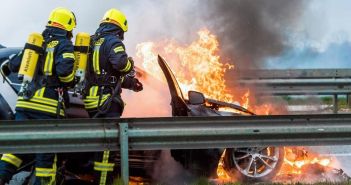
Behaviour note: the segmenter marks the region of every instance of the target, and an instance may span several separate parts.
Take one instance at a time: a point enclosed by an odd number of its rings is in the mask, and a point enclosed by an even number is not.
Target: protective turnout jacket
[[[84,101],[85,107],[88,111],[95,111],[98,106],[100,97],[100,106],[112,95],[112,88],[107,87],[111,87],[115,88],[116,83],[119,79],[123,79],[122,88],[132,89],[133,82],[132,84],[133,77],[124,76],[127,74],[133,69],[133,62],[129,60],[126,52],[125,47],[120,38],[123,37],[123,33],[120,28],[112,24],[103,23],[92,37],[92,50],[91,59],[88,66],[88,76],[87,78],[89,83]],[[125,106],[120,96],[121,90],[119,92],[113,99],[119,101],[120,106]]]
[[[21,95],[18,98],[16,106],[16,111],[23,111],[38,112],[43,114],[47,114],[51,116],[57,116],[58,111],[61,117],[65,115],[63,109],[65,105],[59,105],[57,88],[64,88],[74,85],[74,47],[67,35],[67,31],[57,28],[51,27],[47,27],[42,34],[45,40],[43,50],[44,48],[44,54],[39,59],[37,68],[38,68],[34,84],[33,92],[35,92],[33,97],[26,101]],[[21,53],[11,61],[9,67],[12,72],[18,72],[21,62],[23,54]],[[68,98],[67,91],[64,91],[64,95],[66,102]],[[60,106],[61,110],[57,111]]]

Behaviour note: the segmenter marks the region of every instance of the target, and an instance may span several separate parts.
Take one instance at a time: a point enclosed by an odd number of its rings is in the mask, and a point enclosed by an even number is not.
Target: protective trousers
[[[103,152],[96,152],[94,155],[94,173],[95,179],[99,180],[97,181],[99,182],[95,184],[102,185],[107,185],[112,184],[113,180],[113,173],[115,165],[113,161],[114,153],[115,152],[105,151]],[[106,113],[106,114],[99,115],[98,118],[119,118],[121,115],[123,111],[123,106],[122,108],[120,104],[113,102],[110,108]],[[91,112],[90,115],[92,117],[94,116]]]
[[[35,154],[35,159],[34,157],[35,162],[34,167],[35,165],[35,176],[34,181],[29,184],[37,185],[52,185],[56,184],[56,168],[57,170],[56,164],[57,158],[55,154]],[[9,182],[14,174],[18,172],[17,170],[21,167],[24,158],[25,159],[32,158],[33,155],[27,154],[3,154],[0,160],[0,178],[5,182]],[[55,117],[38,113],[27,112],[17,111],[15,120],[41,119],[55,119]]]

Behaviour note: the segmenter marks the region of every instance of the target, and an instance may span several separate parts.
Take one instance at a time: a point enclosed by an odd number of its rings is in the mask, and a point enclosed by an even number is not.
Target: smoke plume
[[[222,45],[225,56],[228,56],[235,60],[235,64],[239,65],[239,68],[243,67],[247,67],[248,62],[253,63],[250,67],[258,67],[262,65],[262,61],[265,57],[276,56],[280,54],[288,47],[286,43],[287,39],[287,33],[296,26],[303,11],[306,3],[302,0],[292,0],[288,1],[274,0],[265,1],[249,0],[224,0],[220,1],[208,0],[205,5],[206,13],[205,17],[209,20],[211,28],[216,31]]]

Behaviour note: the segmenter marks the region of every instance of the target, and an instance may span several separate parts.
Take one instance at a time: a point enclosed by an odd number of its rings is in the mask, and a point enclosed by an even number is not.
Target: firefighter
[[[124,88],[132,90],[136,92],[143,90],[143,84],[135,77],[134,64],[133,60],[126,53],[124,44],[122,42],[124,39],[124,33],[128,31],[128,25],[126,17],[122,12],[116,9],[110,9],[105,14],[96,32],[92,37],[92,48],[91,61],[88,67],[87,76],[88,86],[86,89],[86,94],[84,100],[86,110],[89,112],[90,117],[107,118],[119,118],[122,114],[125,105],[121,97],[121,88]],[[110,163],[111,157],[109,150],[104,152],[95,154],[94,169],[96,173],[96,179],[99,181],[98,184],[102,185],[111,183],[111,175],[114,168],[114,163]]]
[[[32,44],[26,44],[24,50],[14,58],[10,60],[9,69],[13,72],[17,72],[21,73],[23,61],[27,59],[26,50],[34,50],[38,55],[36,68],[31,68],[33,75],[30,84],[21,90],[17,99],[15,119],[18,120],[41,119],[50,119],[65,118],[65,113],[64,109],[67,104],[66,102],[68,97],[67,88],[74,85],[74,47],[71,41],[72,37],[72,31],[76,26],[76,19],[73,12],[64,8],[56,8],[50,14],[46,28],[41,35],[44,40],[41,48]],[[35,172],[34,185],[48,185],[55,184],[56,180],[56,164],[57,156],[54,154],[35,154]],[[29,155],[20,154],[3,154],[0,161],[0,185],[7,183],[10,180],[22,163]],[[29,64],[37,61],[30,61]],[[27,56],[31,58],[32,54]]]

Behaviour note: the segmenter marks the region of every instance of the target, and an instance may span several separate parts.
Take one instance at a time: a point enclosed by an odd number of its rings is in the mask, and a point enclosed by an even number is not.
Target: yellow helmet
[[[73,12],[65,8],[60,8],[62,7],[54,9],[52,12],[51,12],[49,17],[47,26],[51,26],[56,27],[63,29],[67,31],[72,31],[76,26],[76,18]]]
[[[118,10],[113,8],[113,9],[108,10],[105,14],[102,21],[100,22],[105,23],[110,23],[114,24],[118,26],[125,32],[129,31],[128,30],[128,23],[126,17],[122,12]]]

